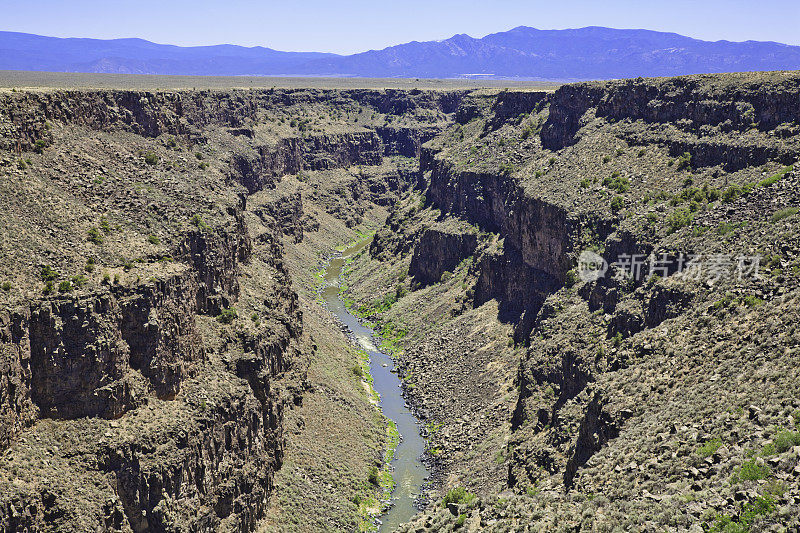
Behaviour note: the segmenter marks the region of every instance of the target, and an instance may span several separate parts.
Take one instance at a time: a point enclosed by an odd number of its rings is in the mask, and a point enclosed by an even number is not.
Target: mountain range
[[[412,42],[350,55],[310,52],[285,52],[263,47],[245,47],[233,45],[186,47],[158,44],[136,38],[108,40],[48,37],[16,32],[0,32],[0,69],[71,72],[191,75],[290,75],[307,76],[445,78],[472,77],[558,80],[603,79],[643,76],[666,76],[701,73],[800,69],[800,47],[771,42],[704,41],[675,34],[647,30],[594,27],[560,30],[542,30],[521,26],[511,30],[476,38],[461,34],[439,41]]]

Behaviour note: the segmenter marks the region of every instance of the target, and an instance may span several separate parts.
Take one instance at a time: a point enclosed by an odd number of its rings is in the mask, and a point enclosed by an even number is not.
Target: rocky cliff
[[[2,449],[0,520],[3,530],[250,531],[256,528],[273,498],[275,473],[283,463],[285,410],[300,404],[306,366],[317,346],[306,335],[296,292],[284,261],[283,235],[291,235],[295,244],[320,227],[304,204],[316,213],[318,200],[342,224],[358,224],[368,205],[391,204],[411,179],[404,158],[417,156],[420,145],[442,128],[463,94],[430,92],[282,90],[145,92],[141,91],[9,91],[0,95],[0,142],[3,178],[1,343],[0,442]],[[283,195],[279,185],[284,176],[363,167],[379,170],[354,171],[339,208],[326,196]],[[253,211],[248,198],[263,192]]]
[[[797,440],[794,366],[796,330],[775,316],[796,317],[797,179],[793,165],[800,157],[796,124],[800,118],[798,77],[794,72],[568,84],[551,93],[474,94],[463,98],[453,126],[422,147],[418,199],[398,206],[371,248],[372,256],[354,265],[350,294],[387,332],[406,331],[400,363],[406,377],[406,391],[427,421],[430,455],[439,466],[443,490],[461,485],[479,495],[448,505],[434,505],[407,530],[514,530],[521,521],[546,529],[590,530],[617,527],[649,530],[739,527],[796,527],[795,511],[800,503],[792,443]],[[478,241],[465,250],[459,237],[443,238],[441,227],[475,226]],[[369,303],[399,283],[407,287],[389,308]],[[584,251],[605,265],[598,279],[581,270]],[[781,339],[762,347],[747,327],[773,331]],[[762,267],[757,277],[746,265],[755,260]]]
[[[377,325],[386,346],[395,349],[406,396],[421,419],[436,480],[427,493],[432,503],[407,530],[516,530],[522,522],[539,529],[758,530],[798,527],[798,403],[796,399],[799,181],[794,164],[800,156],[800,83],[795,72],[573,84],[554,91],[239,90],[235,91],[33,91],[0,93],[1,243],[0,284],[0,523],[5,530],[235,531],[358,527],[374,488],[365,480],[386,435],[353,367],[360,362],[312,294],[313,274],[324,252],[380,224],[372,246],[349,267],[347,298]],[[330,516],[302,514],[306,497]],[[603,271],[587,273],[587,260]]]

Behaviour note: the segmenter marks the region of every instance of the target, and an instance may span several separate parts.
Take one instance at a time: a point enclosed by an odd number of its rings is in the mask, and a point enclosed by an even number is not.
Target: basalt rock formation
[[[223,91],[29,91],[0,93],[0,134],[2,189],[0,285],[0,523],[4,530],[115,530],[119,531],[349,529],[360,528],[375,487],[367,481],[386,430],[363,389],[358,356],[314,297],[312,271],[332,248],[378,226],[374,242],[347,267],[347,300],[375,325],[396,354],[406,396],[421,420],[436,478],[426,491],[431,503],[405,530],[668,530],[797,528],[800,502],[800,404],[797,399],[799,234],[800,81],[795,72],[581,83],[544,91],[249,90]],[[302,504],[285,500],[309,498],[328,516],[297,515]]]
[[[302,404],[304,375],[317,346],[304,331],[303,316],[285,259],[284,236],[288,245],[301,243],[305,231],[318,231],[317,211],[326,210],[343,226],[356,226],[370,205],[390,205],[413,178],[405,159],[417,155],[420,145],[440,130],[462,94],[384,91],[321,91],[287,90],[154,92],[56,91],[4,92],[0,97],[0,142],[3,179],[1,356],[0,405],[0,445],[2,449],[0,527],[3,531],[66,530],[173,531],[255,531],[274,497],[274,476],[283,463],[285,410]],[[337,204],[328,188],[284,194],[281,180],[290,173],[306,180],[309,173],[346,172],[357,168]]]
[[[406,331],[399,360],[407,394],[426,423],[430,455],[439,467],[441,494],[460,484],[478,495],[431,506],[405,530],[516,531],[524,524],[536,530],[593,530],[617,527],[657,531],[741,528],[797,527],[798,489],[798,403],[792,392],[797,385],[792,368],[796,364],[798,276],[797,171],[792,165],[800,158],[800,82],[795,72],[568,84],[552,92],[472,94],[464,98],[451,127],[422,147],[417,195],[397,205],[369,251],[353,265],[348,293],[389,335]],[[477,241],[465,251],[460,238],[442,238],[440,228],[472,226]],[[584,251],[604,262],[599,277],[581,268]],[[396,291],[397,301],[388,308],[379,295]]]

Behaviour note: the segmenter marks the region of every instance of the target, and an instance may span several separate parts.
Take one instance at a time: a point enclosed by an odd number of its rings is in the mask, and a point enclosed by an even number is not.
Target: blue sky
[[[139,37],[161,43],[188,45],[231,43],[249,46],[260,45],[281,50],[350,53],[416,40],[444,39],[460,32],[476,37],[522,25],[546,29],[574,28],[592,25],[622,28],[642,28],[673,32],[708,40],[768,40],[800,45],[800,0],[710,0],[704,1],[590,0],[464,0],[340,1],[298,0],[268,1],[140,0],[136,2],[108,0],[56,0],[16,1],[0,0],[0,29],[64,37],[93,37],[98,38]]]

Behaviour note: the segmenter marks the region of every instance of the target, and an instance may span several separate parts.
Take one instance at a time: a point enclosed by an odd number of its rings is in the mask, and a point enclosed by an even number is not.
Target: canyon
[[[393,434],[371,391],[363,355],[320,296],[324,266],[333,253],[375,232],[370,245],[347,260],[339,298],[377,332],[381,350],[392,355],[407,403],[418,419],[432,478],[421,488],[423,507],[400,531],[638,530],[790,531],[800,526],[800,403],[797,397],[800,221],[800,73],[774,72],[578,83],[549,88],[476,89],[42,89],[0,90],[0,171],[2,178],[0,289],[0,527],[4,531],[353,531],[374,529],[389,493],[372,472],[391,472],[384,459]],[[587,250],[607,264],[606,276],[588,279],[579,262]],[[689,277],[681,261],[692,254],[716,263]],[[631,258],[639,258],[644,276],[633,275]],[[755,276],[741,262],[759,260]]]

